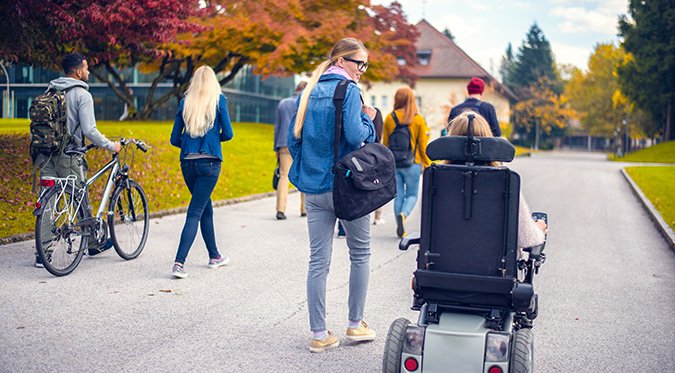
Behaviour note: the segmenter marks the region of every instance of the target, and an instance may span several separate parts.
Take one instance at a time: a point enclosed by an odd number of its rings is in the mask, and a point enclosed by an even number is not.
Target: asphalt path
[[[386,333],[391,323],[400,316],[416,321],[417,313],[410,310],[412,295],[410,283],[415,264],[416,251],[398,252],[392,204],[384,206],[385,225],[372,226],[371,277],[364,320],[379,334],[374,342],[353,343],[346,340],[349,261],[345,241],[336,239],[327,289],[327,325],[342,342],[339,348],[314,355],[307,350],[310,340],[305,288],[308,254],[306,219],[299,216],[299,194],[290,194],[286,221],[276,221],[274,197],[215,208],[216,236],[222,253],[231,257],[231,264],[217,269],[207,269],[208,256],[199,235],[186,261],[187,279],[172,279],[170,272],[185,214],[152,219],[148,246],[136,260],[124,261],[113,251],[83,261],[71,275],[59,278],[33,266],[33,241],[0,246],[0,372],[58,371],[63,372],[97,371],[154,372],[223,371],[242,372],[380,372]],[[618,170],[624,165],[605,161],[604,155],[566,152],[519,158],[510,166],[522,175],[522,187],[531,209],[549,213],[548,259],[534,283],[540,296],[540,316],[535,322],[535,370],[542,372],[642,372],[667,371],[675,367],[675,256]],[[417,230],[420,210],[418,206],[408,220],[408,231]]]

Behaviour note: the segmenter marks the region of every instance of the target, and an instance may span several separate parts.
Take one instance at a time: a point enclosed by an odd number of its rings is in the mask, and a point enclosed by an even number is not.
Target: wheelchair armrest
[[[419,244],[420,242],[420,236],[419,232],[414,232],[402,238],[399,244],[399,250],[404,251],[405,251],[412,245]]]
[[[546,241],[540,245],[527,248],[523,248],[523,251],[528,252],[530,258],[536,261],[536,260],[540,260],[546,244]]]

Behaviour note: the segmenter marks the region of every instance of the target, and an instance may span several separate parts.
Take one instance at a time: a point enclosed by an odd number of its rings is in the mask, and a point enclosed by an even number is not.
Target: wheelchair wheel
[[[510,373],[533,373],[533,337],[532,330],[528,328],[522,328],[515,332],[512,344],[512,353],[510,367]]]
[[[401,359],[402,349],[406,333],[407,326],[410,324],[410,321],[404,318],[399,318],[393,322],[389,329],[385,344],[382,369],[383,373],[399,373],[401,366]]]
[[[135,258],[140,254],[144,247],[148,236],[149,226],[149,210],[146,196],[141,186],[133,180],[128,180],[129,188],[118,186],[115,190],[108,209],[114,213],[108,215],[108,224],[111,238],[115,248],[120,257],[126,260],[130,260]]]

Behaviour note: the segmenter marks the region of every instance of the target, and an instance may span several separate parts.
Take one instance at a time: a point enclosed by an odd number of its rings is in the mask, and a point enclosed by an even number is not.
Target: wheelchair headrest
[[[493,161],[508,162],[512,161],[515,155],[515,148],[506,140],[502,138],[488,137],[445,136],[444,136],[435,140],[428,144],[426,151],[429,158],[433,161],[443,160],[477,162],[488,162]]]

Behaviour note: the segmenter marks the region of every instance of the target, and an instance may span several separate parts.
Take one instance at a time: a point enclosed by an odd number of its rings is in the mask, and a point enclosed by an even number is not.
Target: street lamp
[[[10,114],[10,107],[11,109],[10,102],[10,94],[9,77],[6,69],[4,65],[4,61],[0,61],[0,65],[2,68],[6,76],[7,90],[7,100],[6,98],[7,106],[7,110],[6,112],[9,117]]]

